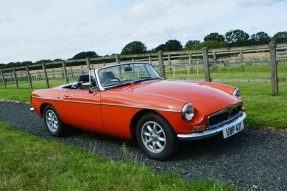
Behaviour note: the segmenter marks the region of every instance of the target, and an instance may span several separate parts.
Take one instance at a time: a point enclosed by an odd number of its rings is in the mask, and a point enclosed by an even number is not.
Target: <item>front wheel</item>
[[[169,123],[162,117],[158,115],[154,114],[146,114],[138,122],[136,135],[137,137],[137,141],[142,150],[146,153],[147,156],[153,159],[160,160],[165,160],[171,157],[176,152],[177,148],[177,144],[176,135]]]
[[[52,136],[59,137],[64,135],[65,131],[64,125],[56,111],[54,107],[50,105],[49,105],[45,107],[44,112],[44,122],[45,126],[48,131]]]

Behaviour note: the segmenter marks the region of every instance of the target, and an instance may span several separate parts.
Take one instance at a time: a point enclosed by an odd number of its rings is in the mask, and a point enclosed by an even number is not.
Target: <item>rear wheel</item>
[[[56,111],[54,107],[50,105],[49,105],[45,107],[44,112],[44,123],[46,128],[51,135],[56,137],[63,136],[65,132],[64,124],[63,123]]]
[[[153,159],[161,160],[165,160],[171,157],[176,152],[177,148],[177,144],[176,135],[169,123],[162,117],[158,115],[154,114],[145,114],[139,121],[137,127],[137,133],[136,131],[137,139],[138,143],[141,148],[147,155],[149,157]]]

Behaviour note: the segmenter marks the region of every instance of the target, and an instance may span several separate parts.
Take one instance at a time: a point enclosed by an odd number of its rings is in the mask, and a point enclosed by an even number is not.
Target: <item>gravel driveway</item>
[[[140,151],[136,143],[85,132],[76,130],[67,136],[62,138],[57,138],[51,137],[45,129],[43,124],[43,120],[34,113],[29,111],[30,105],[22,103],[0,102],[0,121],[8,122],[13,128],[42,138],[48,140],[56,140],[66,144],[80,146],[105,157],[114,160],[122,159],[122,153],[121,148],[125,145],[133,156],[134,160],[141,164],[151,166],[155,172],[160,172],[174,170],[178,172],[186,178],[192,180],[205,178],[221,180],[230,185],[235,185],[250,190],[287,190],[287,134],[276,133],[251,129],[246,127],[243,132],[226,140],[224,140],[219,136],[205,140],[190,142],[182,142],[177,155],[171,160],[162,162],[149,159]]]

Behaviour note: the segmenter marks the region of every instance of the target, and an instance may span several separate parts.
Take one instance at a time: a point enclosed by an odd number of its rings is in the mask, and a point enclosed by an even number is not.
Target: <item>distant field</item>
[[[256,66],[244,66],[244,72],[241,72],[241,70],[240,66],[239,66],[217,67],[217,71],[215,71],[211,66],[210,70],[210,74],[212,79],[219,79],[217,78],[226,79],[233,79],[237,78],[242,79],[248,79],[269,78],[271,77],[270,66],[266,65],[258,65]],[[188,69],[186,68],[176,68],[174,72],[173,68],[172,70],[166,70],[166,74],[167,78],[179,78],[184,79],[188,78],[193,79],[197,79],[199,78],[204,79],[204,69],[202,68],[193,68],[192,72],[190,71],[188,75]],[[278,77],[281,78],[287,78],[287,65],[278,65]]]

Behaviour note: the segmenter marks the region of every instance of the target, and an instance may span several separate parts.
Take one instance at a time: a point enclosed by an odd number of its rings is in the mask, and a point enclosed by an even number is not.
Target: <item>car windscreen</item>
[[[144,63],[127,63],[129,64],[124,64],[107,67],[99,70],[98,74],[101,85],[105,88],[107,87],[120,85],[128,83],[132,83],[142,81],[146,81],[150,80],[157,79],[160,77],[150,64]]]

